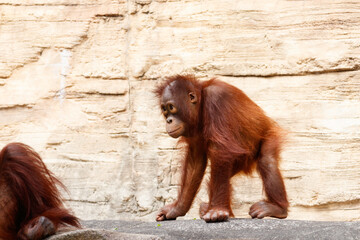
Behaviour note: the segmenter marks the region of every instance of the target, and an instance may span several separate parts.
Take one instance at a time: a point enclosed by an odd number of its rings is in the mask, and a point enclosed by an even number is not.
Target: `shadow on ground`
[[[296,239],[332,239],[336,240],[351,239],[360,239],[360,222],[323,222],[305,221],[287,220],[267,219],[263,220],[255,219],[231,219],[230,221],[221,223],[206,223],[201,220],[183,220],[159,222],[116,221],[82,221],[84,229],[60,234],[48,238],[48,240],[81,240],[90,239],[94,240],[111,239],[118,240],[123,239],[148,240],[152,239],[156,240],[161,239],[194,239],[198,240],[207,239]]]

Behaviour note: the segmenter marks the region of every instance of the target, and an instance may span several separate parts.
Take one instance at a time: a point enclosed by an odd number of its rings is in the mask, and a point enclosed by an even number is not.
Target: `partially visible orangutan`
[[[0,155],[0,239],[9,240],[17,239],[24,240],[38,240],[54,234],[60,226],[71,225],[75,227],[80,227],[79,220],[66,209],[64,208],[60,194],[56,186],[66,187],[48,170],[39,155],[33,149],[26,145],[21,143],[10,143],[1,150]]]
[[[161,110],[166,120],[166,129],[169,135],[174,138],[181,137],[181,141],[187,144],[186,156],[184,161],[181,185],[177,200],[173,203],[162,208],[155,219],[159,221],[175,219],[179,216],[184,216],[190,208],[202,180],[208,159],[210,160],[211,175],[209,183],[209,202],[200,204],[200,216],[207,222],[225,221],[234,214],[231,209],[231,192],[230,179],[238,173],[250,174],[255,167],[262,178],[263,185],[267,199],[258,202],[252,205],[249,213],[252,218],[262,218],[266,217],[287,218],[288,203],[284,183],[278,167],[282,140],[280,129],[273,120],[266,116],[262,109],[251,100],[239,89],[224,82],[214,79],[208,81],[200,82],[195,77],[178,75],[169,78],[154,91],[160,99]]]

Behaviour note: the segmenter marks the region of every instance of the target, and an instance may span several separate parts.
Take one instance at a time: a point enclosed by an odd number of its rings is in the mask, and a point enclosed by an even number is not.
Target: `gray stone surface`
[[[47,240],[90,240],[88,239],[95,240],[124,240],[128,239],[137,240],[160,240],[163,238],[152,235],[136,234],[118,232],[112,231],[108,231],[101,229],[81,229],[83,230],[79,230],[61,233],[58,234],[48,238]]]
[[[295,239],[332,239],[336,240],[345,239],[360,239],[360,222],[337,222],[303,221],[287,220],[267,219],[263,220],[241,219],[231,219],[230,221],[221,223],[206,223],[201,220],[183,220],[159,222],[121,221],[84,221],[82,226],[93,230],[84,230],[76,231],[52,237],[48,240],[83,239],[199,239]],[[102,229],[97,231],[93,229]]]

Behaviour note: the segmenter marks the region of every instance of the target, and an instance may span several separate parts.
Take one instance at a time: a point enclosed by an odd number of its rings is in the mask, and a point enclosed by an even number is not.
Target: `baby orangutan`
[[[287,218],[288,203],[284,183],[278,167],[282,140],[280,129],[273,120],[266,116],[262,109],[251,100],[238,88],[216,79],[200,82],[195,77],[178,75],[169,78],[155,90],[160,102],[161,109],[166,121],[166,129],[169,135],[174,138],[181,137],[181,141],[187,143],[186,155],[183,165],[181,185],[177,200],[173,203],[162,208],[155,219],[159,221],[175,219],[179,216],[184,216],[190,208],[201,182],[209,159],[211,163],[211,175],[209,183],[209,202],[201,204],[200,211],[201,218],[208,222],[226,221],[233,213],[230,204],[231,193],[230,179],[238,173],[249,174],[256,168],[261,177],[267,199],[259,201],[251,206],[249,214],[254,218],[274,217],[279,218]]]

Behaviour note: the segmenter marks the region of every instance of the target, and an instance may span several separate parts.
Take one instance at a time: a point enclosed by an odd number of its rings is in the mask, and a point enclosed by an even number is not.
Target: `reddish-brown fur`
[[[267,199],[254,204],[248,213],[253,217],[261,218],[267,216],[282,218],[287,216],[288,203],[285,188],[281,174],[278,168],[282,140],[281,131],[274,121],[267,117],[261,108],[252,101],[238,88],[216,79],[200,82],[193,76],[184,76],[178,75],[169,78],[155,90],[156,95],[161,99],[166,88],[170,89],[176,107],[179,111],[179,118],[190,126],[191,131],[189,135],[181,137],[180,141],[187,143],[186,157],[183,166],[183,171],[179,195],[176,202],[163,208],[158,215],[157,220],[174,219],[178,216],[184,216],[189,209],[201,183],[207,163],[208,158],[211,163],[211,177],[209,183],[209,203],[202,204],[200,210],[201,217],[207,221],[223,221],[233,215],[231,208],[231,190],[230,181],[231,177],[238,173],[249,174],[256,168],[259,173],[263,182]],[[192,113],[189,108],[184,97],[189,92],[195,92],[199,99],[198,113]]]
[[[68,224],[76,227],[80,227],[79,220],[64,208],[60,194],[56,186],[57,185],[65,188],[63,184],[48,170],[38,154],[33,149],[26,145],[21,143],[10,143],[1,150],[0,155],[0,239],[31,239],[28,237],[29,231],[32,240],[43,239],[42,232],[48,230],[36,222],[41,216],[45,217],[55,230],[60,226]]]

